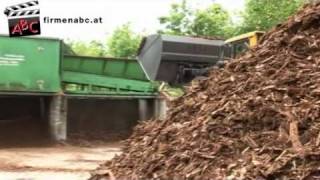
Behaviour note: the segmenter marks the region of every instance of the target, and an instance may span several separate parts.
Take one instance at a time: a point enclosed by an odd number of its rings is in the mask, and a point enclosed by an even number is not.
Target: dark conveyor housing
[[[222,64],[223,58],[224,40],[212,40],[200,38],[168,35],[152,35],[143,39],[138,54],[138,59],[142,65],[149,79],[154,80],[167,82],[171,84],[182,84],[187,83],[197,76],[204,75],[211,66]]]

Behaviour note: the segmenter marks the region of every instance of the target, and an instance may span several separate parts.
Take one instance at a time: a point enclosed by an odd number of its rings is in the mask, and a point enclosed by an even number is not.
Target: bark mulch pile
[[[248,179],[261,180],[270,179],[289,180],[303,179],[307,180],[320,179],[320,4],[306,6],[286,22],[276,27],[264,36],[259,46],[237,59],[230,62],[222,69],[214,69],[208,78],[195,81],[188,87],[186,95],[173,102],[168,117],[165,121],[151,121],[143,123],[136,128],[133,135],[126,143],[123,154],[104,164],[100,169],[107,169],[108,173],[101,173],[92,177],[97,179],[105,177],[120,179],[131,179],[144,180],[148,179],[171,180],[189,179],[194,180],[225,180]]]

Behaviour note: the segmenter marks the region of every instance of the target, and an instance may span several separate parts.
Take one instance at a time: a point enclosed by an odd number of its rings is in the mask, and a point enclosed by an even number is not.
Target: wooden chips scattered
[[[158,120],[141,123],[135,130],[133,135],[126,143],[123,154],[104,164],[101,168],[110,170],[116,179],[163,180],[224,180],[228,179],[261,180],[290,180],[300,179],[310,180],[320,178],[320,89],[320,4],[306,6],[294,16],[265,35],[259,46],[237,59],[230,62],[222,69],[213,69],[208,78],[203,80],[195,81],[188,87],[186,95],[173,102],[167,119],[163,121]]]

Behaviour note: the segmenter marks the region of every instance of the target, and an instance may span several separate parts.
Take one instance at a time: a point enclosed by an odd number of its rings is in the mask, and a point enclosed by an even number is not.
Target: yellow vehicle
[[[225,56],[229,57],[234,58],[239,54],[257,45],[260,38],[263,36],[265,32],[261,31],[254,31],[252,32],[251,32],[234,37],[227,40],[225,42],[229,48],[229,52],[226,52]]]

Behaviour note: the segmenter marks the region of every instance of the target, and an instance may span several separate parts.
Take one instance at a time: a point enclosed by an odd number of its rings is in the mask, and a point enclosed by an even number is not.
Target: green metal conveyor
[[[157,85],[148,79],[142,67],[136,59],[124,59],[100,57],[91,57],[71,55],[63,55],[68,48],[60,39],[40,38],[12,38],[0,35],[0,94],[25,95],[44,95],[65,94],[68,96],[91,96],[114,97],[155,97],[157,94]]]
[[[78,56],[66,55],[63,57],[62,70],[62,80],[64,89],[67,94],[86,95],[97,95],[120,96],[152,96],[156,95],[156,84],[148,80],[141,66],[137,60],[133,59],[106,58],[96,57]]]
[[[100,57],[91,57],[71,55],[65,55],[65,53],[72,53],[68,47],[59,39],[26,37],[12,38],[6,36],[0,35],[0,98],[6,97],[15,98],[34,96],[30,102],[30,107],[34,106],[34,113],[29,113],[33,120],[33,114],[37,114],[41,120],[47,119],[49,134],[55,141],[66,140],[68,132],[67,124],[71,126],[78,123],[82,124],[84,118],[82,116],[90,118],[84,120],[98,126],[103,125],[108,126],[107,122],[110,122],[112,126],[120,122],[131,124],[139,119],[144,120],[162,112],[160,109],[164,103],[158,98],[158,87],[157,83],[149,80],[138,60],[134,59],[123,59]],[[12,108],[2,109],[4,111],[13,112]],[[2,107],[7,107],[5,103],[6,99],[2,102]],[[14,109],[16,112],[20,109]]]

